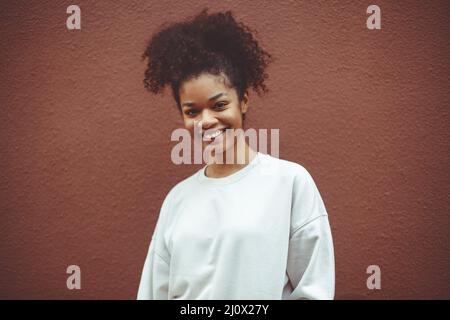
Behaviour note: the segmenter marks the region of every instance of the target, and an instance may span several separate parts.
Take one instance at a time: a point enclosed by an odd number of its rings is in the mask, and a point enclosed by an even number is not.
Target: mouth
[[[203,136],[203,141],[213,141],[223,134],[228,127],[224,128],[218,129],[211,133],[211,129],[206,130],[205,132],[208,131],[210,132],[208,134],[204,133]]]

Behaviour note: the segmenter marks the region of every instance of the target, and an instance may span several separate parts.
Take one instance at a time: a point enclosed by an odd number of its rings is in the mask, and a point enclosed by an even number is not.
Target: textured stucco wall
[[[198,166],[173,166],[170,160],[170,131],[182,125],[168,90],[164,96],[154,97],[143,89],[142,80],[145,65],[140,56],[152,32],[163,23],[195,14],[206,4],[213,11],[231,9],[239,19],[258,31],[257,39],[277,59],[269,70],[269,94],[263,97],[251,95],[248,126],[258,128],[280,128],[280,157],[305,165],[315,179],[329,212],[335,244],[337,298],[450,298],[449,211],[449,67],[450,45],[447,1],[65,1],[1,1],[0,6],[0,151],[0,298],[55,298],[59,299],[134,298],[151,234],[163,199],[172,186],[197,170]],[[71,3],[81,6],[82,26],[81,31],[70,31],[65,28],[66,9]],[[382,30],[371,31],[366,28],[366,8],[375,2],[382,9]],[[382,274],[382,290],[371,291],[366,288],[366,267],[373,264],[380,265]],[[72,264],[80,265],[82,273],[82,290],[66,289],[66,267]]]

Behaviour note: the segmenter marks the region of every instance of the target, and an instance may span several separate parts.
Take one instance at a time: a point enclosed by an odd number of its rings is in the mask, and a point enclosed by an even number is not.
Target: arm
[[[287,270],[288,274],[293,290],[288,299],[321,299],[328,300],[334,298],[335,282],[335,276],[333,246],[328,218],[326,215],[322,215],[309,222],[305,225],[295,231],[290,240]]]
[[[292,290],[287,298],[290,299],[333,299],[335,290],[335,276],[334,251],[331,231],[326,210],[324,204],[317,188],[310,174],[303,168],[303,172],[296,180],[294,188],[292,208],[292,225],[289,248],[287,268],[287,272]]]
[[[168,297],[170,262],[170,254],[164,239],[165,222],[170,211],[170,193],[163,202],[156,226],[152,237],[143,269],[138,291],[137,298],[139,300],[167,300]]]
[[[164,300],[168,299],[168,290],[169,268],[169,262],[164,259],[155,249],[156,241],[153,236],[150,245],[143,269],[137,296],[137,300]]]

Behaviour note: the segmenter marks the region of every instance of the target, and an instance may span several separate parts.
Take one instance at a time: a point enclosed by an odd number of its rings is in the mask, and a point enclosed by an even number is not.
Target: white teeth
[[[223,131],[224,130],[219,130],[214,133],[212,134],[206,134],[204,135],[205,139],[209,140],[213,138],[215,138],[220,135]]]
[[[217,131],[214,135],[213,133],[213,138],[215,138],[219,135],[220,135],[222,131]]]

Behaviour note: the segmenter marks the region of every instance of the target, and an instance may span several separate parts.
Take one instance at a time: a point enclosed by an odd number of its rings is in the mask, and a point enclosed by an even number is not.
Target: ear
[[[240,109],[241,107],[241,113],[245,114],[246,113],[247,113],[249,105],[248,103],[249,101],[248,91],[246,90],[244,94],[243,98],[241,102]]]

